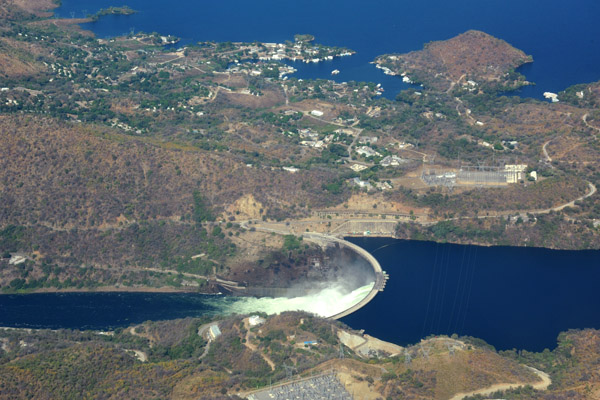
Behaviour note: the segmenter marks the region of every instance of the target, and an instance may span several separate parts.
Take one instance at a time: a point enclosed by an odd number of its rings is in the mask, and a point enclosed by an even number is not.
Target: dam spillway
[[[351,249],[364,258],[372,267],[375,277],[374,285],[367,295],[360,301],[344,311],[328,317],[330,319],[340,319],[358,310],[367,304],[376,296],[379,291],[383,291],[385,287],[388,276],[382,268],[380,264],[373,255],[361,247],[348,241],[332,236],[325,235],[317,233],[307,232],[303,237],[307,240],[320,245],[337,244]]]
[[[240,300],[234,305],[228,307],[231,312],[243,313],[251,312],[251,307],[258,307],[256,311],[268,309],[276,313],[282,312],[281,305],[275,306],[265,301],[269,298],[273,300],[278,299],[289,307],[288,311],[301,310],[308,311],[330,319],[339,319],[351,314],[368,304],[377,294],[385,288],[388,277],[375,257],[361,247],[342,238],[315,232],[306,232],[301,236],[306,240],[324,248],[334,246],[349,249],[369,264],[373,274],[373,278],[368,285],[355,288],[350,292],[335,290],[330,291],[327,287],[317,290],[304,287],[300,288],[256,287],[243,285],[233,282],[221,280],[217,282],[224,292],[239,296],[255,299]],[[351,296],[353,300],[346,308],[338,309],[334,308],[335,312],[331,313],[332,305],[326,306],[327,301],[335,303],[341,300],[348,301]],[[274,229],[257,226],[257,230],[282,234],[286,233]],[[306,309],[307,304],[311,304],[311,300],[319,300],[314,302],[315,308]],[[323,312],[322,308],[328,308],[329,312]],[[363,296],[368,287],[368,292]]]

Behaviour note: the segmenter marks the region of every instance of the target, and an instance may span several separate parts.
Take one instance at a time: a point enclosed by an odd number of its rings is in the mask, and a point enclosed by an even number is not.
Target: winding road
[[[505,383],[495,384],[485,388],[469,392],[456,393],[450,400],[461,400],[467,397],[478,395],[484,396],[492,394],[499,391],[504,391],[529,385],[538,390],[546,390],[552,382],[550,376],[546,373],[531,367],[527,367],[530,369],[540,378],[539,382],[533,384],[529,383]]]
[[[552,211],[560,211],[568,207],[574,207],[576,202],[579,201],[583,200],[591,196],[597,192],[597,189],[595,185],[590,182],[588,182],[588,186],[590,190],[588,193],[570,202],[551,208],[532,212],[534,214],[544,214],[548,213]]]
[[[552,159],[549,155],[547,151],[547,148],[548,144],[553,140],[548,140],[543,144],[542,149],[544,155],[545,161],[552,167],[550,168],[554,168],[554,166],[550,163],[552,163]]]
[[[600,131],[600,128],[594,126],[588,123],[587,118],[590,115],[587,113],[582,116],[582,120],[586,126],[597,131]]]

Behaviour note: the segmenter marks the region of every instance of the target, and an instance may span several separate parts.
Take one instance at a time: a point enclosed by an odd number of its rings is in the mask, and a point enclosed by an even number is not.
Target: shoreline
[[[305,235],[306,240],[314,243],[318,245],[324,245],[335,243],[350,249],[369,263],[374,272],[374,283],[372,288],[368,294],[358,302],[347,309],[326,318],[329,319],[337,320],[349,315],[365,306],[376,296],[378,292],[383,290],[388,277],[378,261],[371,253],[359,246],[346,240],[331,236],[312,232]],[[159,288],[143,287],[128,287],[102,286],[93,289],[85,288],[67,288],[61,289],[43,288],[25,292],[0,293],[0,296],[5,295],[21,295],[51,293],[53,294],[62,293],[171,293],[175,294],[180,293],[191,293],[205,295],[210,295],[215,293],[202,292],[195,290],[181,288],[163,287]]]
[[[63,288],[59,289],[55,288],[40,288],[29,291],[1,292],[0,296],[5,295],[25,295],[32,294],[55,293],[119,293],[117,292],[126,293],[192,293],[210,295],[215,293],[201,292],[195,290],[182,288],[164,287],[154,288],[156,287],[127,287],[105,286],[101,286],[96,288]]]
[[[337,242],[353,250],[362,257],[366,259],[372,266],[376,265],[375,269],[387,276],[376,259],[367,251],[361,247],[350,242],[344,239],[344,237],[360,238],[380,238],[414,242],[432,243],[453,245],[460,246],[473,246],[486,248],[497,247],[509,247],[546,250],[553,251],[575,252],[600,251],[600,248],[572,249],[537,246],[528,246],[526,243],[519,246],[511,244],[494,244],[471,241],[445,241],[427,240],[406,238],[380,233],[370,235],[350,234],[345,234],[342,238],[316,232],[308,232],[303,235],[308,241],[311,241],[309,235],[317,236],[330,242]],[[218,293],[207,291],[200,291],[193,287],[185,288],[179,288],[168,286],[159,287],[141,286],[136,287],[116,286],[100,286],[93,288],[37,288],[32,290],[0,292],[0,296],[5,295],[20,295],[54,293],[174,293],[184,293],[208,295],[217,295]],[[350,314],[339,313],[329,318],[338,319]],[[376,290],[377,281],[372,291],[383,291],[381,290]],[[354,310],[355,311],[364,306],[368,301],[363,304]],[[371,300],[376,294],[369,294]],[[311,240],[315,243],[320,243],[316,240]],[[269,231],[267,227],[262,229]],[[373,264],[370,259],[374,260]],[[237,297],[233,294],[230,295]]]

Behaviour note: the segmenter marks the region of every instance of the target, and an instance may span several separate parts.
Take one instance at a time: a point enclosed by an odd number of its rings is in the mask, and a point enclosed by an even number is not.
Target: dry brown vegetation
[[[57,7],[57,2],[54,0],[6,0],[7,3],[17,7],[25,11],[41,17],[47,17],[53,14],[49,11]]]
[[[8,39],[0,39],[0,72],[4,78],[21,78],[30,76],[34,76],[44,71],[45,67],[40,63],[35,60],[35,56],[45,51],[36,45],[26,46],[22,44]]]
[[[297,376],[309,376],[315,373],[335,371],[348,390],[361,398],[449,399],[456,394],[492,387],[505,387],[511,384],[522,388],[490,396],[517,400],[596,399],[600,389],[600,334],[597,330],[570,331],[559,336],[559,345],[555,350],[538,353],[507,351],[498,353],[476,339],[439,337],[427,339],[406,348],[404,354],[395,357],[365,358],[344,347],[345,359],[338,359],[339,345],[336,332],[342,330],[359,335],[342,324],[325,320],[303,313],[290,312],[267,318],[266,324],[250,328],[241,316],[232,317],[218,322],[222,335],[212,342],[205,354],[206,340],[197,335],[210,319],[188,319],[160,322],[148,322],[123,330],[118,330],[111,336],[75,331],[0,330],[0,339],[4,349],[0,351],[1,395],[12,398],[39,398],[94,397],[108,394],[113,398],[152,398],[207,399],[225,395],[235,396],[269,384],[283,382],[285,377],[284,364],[297,367]],[[541,383],[540,378],[529,366],[548,372],[553,384],[547,390],[534,390],[523,386]],[[136,360],[133,349],[148,355],[146,363]],[[305,346],[303,341],[316,341],[317,345]],[[405,354],[411,354],[410,362],[405,362]],[[266,360],[273,362],[273,371]]]
[[[479,31],[471,30],[448,40],[428,43],[423,50],[400,55],[380,57],[377,61],[391,66],[393,71],[400,73],[404,72],[420,81],[426,82],[430,85],[439,89],[447,89],[452,82],[458,82],[461,78],[471,79],[479,82],[484,81],[500,83],[506,79],[505,74],[515,68],[531,60],[525,53],[513,47],[506,42]]]
[[[300,204],[318,206],[323,199],[311,191],[327,172],[317,170],[293,175],[286,172],[247,166],[234,158],[189,147],[154,141],[147,142],[142,138],[113,135],[103,129],[78,127],[41,118],[2,116],[2,182],[2,219],[4,224],[37,224],[66,229],[118,225],[117,219],[123,214],[128,220],[180,219],[191,212],[193,191],[198,190],[220,211],[246,194],[252,194],[265,208],[261,214],[268,214],[274,210]]]
[[[152,36],[100,41],[54,25],[51,20],[14,15],[1,25],[0,56],[5,62],[0,119],[0,243],[3,257],[20,251],[30,258],[26,269],[5,268],[0,279],[15,290],[41,286],[41,280],[78,287],[95,282],[102,286],[163,286],[167,281],[140,267],[191,273],[179,283],[229,271],[243,281],[277,280],[276,268],[287,271],[298,261],[299,274],[282,273],[288,279],[300,277],[305,260],[272,255],[283,239],[241,230],[237,223],[248,219],[287,220],[312,218],[320,210],[419,214],[419,221],[537,209],[567,202],[580,195],[594,174],[598,150],[593,128],[598,115],[573,99],[553,105],[497,96],[463,87],[467,79],[497,79],[527,58],[523,53],[482,32],[471,31],[445,42],[431,43],[422,51],[399,57],[430,73],[441,67],[446,84],[463,79],[451,93],[425,89],[421,96],[410,92],[395,102],[373,99],[375,84],[290,80],[251,75],[248,70],[228,71],[230,45],[207,44],[182,51],[163,51]],[[489,162],[527,163],[547,179],[534,184],[522,184],[500,189],[443,191],[429,189],[418,179],[420,164],[436,159],[442,168],[455,165],[457,158],[470,163]],[[381,167],[378,160],[355,155],[352,144],[357,135],[378,137],[377,150],[409,160],[399,168]],[[552,247],[571,247],[575,241],[591,244],[592,227],[580,233],[578,226],[551,243]],[[394,188],[386,193],[365,192],[349,183],[354,175],[374,183],[389,180]],[[593,198],[580,205],[569,217],[593,219],[600,211]],[[197,206],[194,192],[200,195],[216,221],[199,224],[194,217]],[[477,144],[482,139],[496,144],[502,139],[518,140],[516,148],[500,152]],[[524,226],[511,226],[515,237],[527,237],[539,244],[539,235]],[[372,168],[356,174],[348,168],[349,154]],[[302,142],[309,135],[329,143],[321,149]],[[596,93],[594,85],[582,89],[586,107]],[[554,164],[539,160],[541,146],[546,145]],[[447,238],[472,242],[477,239],[452,234]],[[492,229],[499,221],[484,221],[482,229]],[[415,147],[399,150],[398,142],[408,141]],[[190,257],[206,252],[211,255],[192,262]],[[286,165],[300,168],[293,174],[281,169]],[[265,74],[277,67],[259,63]],[[322,118],[309,115],[314,108],[323,112]],[[312,226],[303,224],[296,234]],[[495,237],[493,243],[508,239]]]

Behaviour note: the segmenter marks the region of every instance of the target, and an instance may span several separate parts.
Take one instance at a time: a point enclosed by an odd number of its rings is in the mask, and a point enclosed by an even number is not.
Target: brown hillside
[[[392,71],[399,74],[406,73],[411,77],[428,84],[439,89],[446,88],[453,82],[457,83],[461,79],[472,79],[476,81],[499,81],[503,80],[507,72],[531,60],[524,52],[513,47],[505,41],[492,36],[480,31],[470,30],[449,40],[432,42],[426,45],[423,50],[416,51],[401,55],[388,55],[378,58],[377,63],[391,67]]]
[[[121,214],[130,219],[180,218],[192,211],[192,193],[198,190],[220,211],[246,194],[252,194],[264,207],[263,214],[279,209],[282,204],[318,204],[323,201],[319,184],[328,172],[310,171],[305,174],[290,174],[284,171],[249,167],[232,156],[159,142],[153,144],[128,136],[115,136],[111,139],[102,136],[100,131],[57,122],[47,119],[6,116],[0,117],[2,139],[0,177],[0,224],[37,224],[71,228],[116,223]]]

